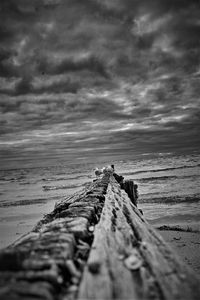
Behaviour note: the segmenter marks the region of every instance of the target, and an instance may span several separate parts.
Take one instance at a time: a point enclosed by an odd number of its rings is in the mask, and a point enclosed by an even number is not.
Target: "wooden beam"
[[[146,221],[131,198],[135,194],[131,194],[135,183],[128,184],[128,188],[123,189],[124,179],[117,182],[112,172],[108,172],[102,177],[83,190],[67,198],[55,206],[54,210],[43,218],[32,231],[9,247],[0,252],[0,299],[19,300],[58,300],[117,299],[145,299],[188,300],[199,299],[200,293],[199,282],[195,275],[175,254],[162,238]]]
[[[199,299],[200,295],[199,283],[194,273],[181,261],[164,241],[146,221],[139,211],[136,206],[132,204],[128,196],[111,176],[110,181],[100,222],[95,229],[94,240],[87,264],[85,268],[79,291],[78,299],[164,299],[173,300],[178,299]]]

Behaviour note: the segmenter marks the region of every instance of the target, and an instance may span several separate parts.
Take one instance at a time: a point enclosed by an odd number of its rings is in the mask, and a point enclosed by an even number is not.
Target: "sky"
[[[23,163],[62,158],[67,161],[94,159],[101,157],[132,158],[150,153],[192,153],[199,150],[200,100],[200,0],[194,0],[66,0],[0,0],[0,146],[1,166],[13,165],[17,162]]]

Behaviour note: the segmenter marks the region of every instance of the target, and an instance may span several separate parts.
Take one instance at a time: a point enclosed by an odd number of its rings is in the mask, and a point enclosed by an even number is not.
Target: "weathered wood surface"
[[[6,249],[0,252],[0,299],[16,300],[21,299],[33,300],[76,299],[82,300],[91,299],[137,299],[175,299],[200,299],[200,286],[198,280],[193,272],[179,260],[174,253],[163,240],[145,220],[137,208],[132,202],[123,188],[122,183],[118,184],[112,174],[107,174],[86,189],[66,199],[55,207],[54,211],[44,217],[37,225],[32,232]]]
[[[200,295],[199,283],[196,277],[191,270],[180,261],[165,242],[145,220],[136,207],[132,205],[127,195],[111,177],[106,196],[105,205],[103,209],[101,219],[95,230],[95,236],[91,251],[84,272],[78,295],[78,299],[178,299],[199,299]]]
[[[55,207],[54,211],[45,216],[37,225],[33,231],[9,247],[0,252],[0,299],[12,300],[25,299],[29,300],[38,299],[43,300],[66,299],[74,299],[77,292],[83,269],[86,263],[93,239],[94,226],[99,220],[104,203],[106,190],[108,185],[109,175],[105,175],[102,180],[98,180],[82,191],[66,199]]]

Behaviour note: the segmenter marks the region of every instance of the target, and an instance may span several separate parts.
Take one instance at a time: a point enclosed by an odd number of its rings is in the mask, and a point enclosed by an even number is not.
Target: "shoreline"
[[[188,226],[184,225],[186,226],[174,225],[163,225],[159,226],[155,226],[156,229],[160,231],[171,231],[186,232],[200,233],[200,230],[195,229],[187,225]]]

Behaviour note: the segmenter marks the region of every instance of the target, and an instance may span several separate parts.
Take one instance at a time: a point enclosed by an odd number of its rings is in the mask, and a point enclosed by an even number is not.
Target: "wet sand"
[[[4,248],[8,246],[14,242],[23,235],[31,231],[37,223],[37,222],[41,220],[44,214],[48,213],[53,210],[56,201],[50,201],[43,204],[29,205],[25,205],[12,207],[12,206],[8,207],[0,208],[0,249]]]
[[[200,232],[179,231],[173,230],[158,230],[159,233],[164,239],[174,250],[176,252],[183,262],[190,266],[196,273],[199,279],[200,279]]]

